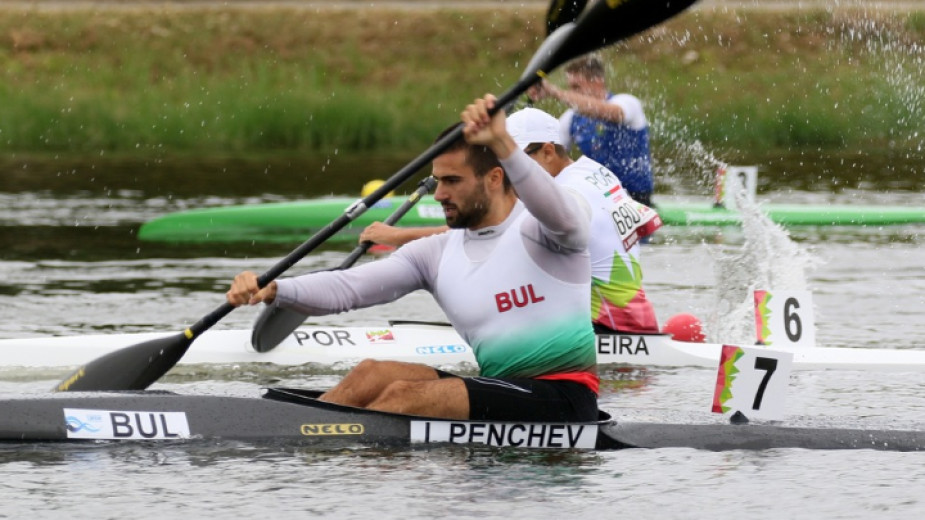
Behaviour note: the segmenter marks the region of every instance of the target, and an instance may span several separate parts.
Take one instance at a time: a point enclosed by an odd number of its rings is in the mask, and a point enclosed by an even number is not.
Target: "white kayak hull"
[[[471,349],[451,327],[442,324],[395,323],[373,327],[344,327],[302,326],[292,333],[275,349],[261,354],[251,348],[251,330],[209,330],[195,340],[180,364],[232,364],[265,363],[291,366],[311,363],[334,366],[351,365],[364,358],[416,362],[433,366],[474,365],[475,360]],[[24,367],[43,368],[76,366],[123,347],[176,334],[176,332],[66,336],[0,340],[0,368]],[[644,335],[622,334],[618,335],[599,335],[597,339],[598,361],[601,365],[616,364],[661,367],[717,367],[722,344],[678,342],[663,334]],[[794,350],[793,369],[879,370],[912,371],[925,370],[925,351],[913,350],[814,347]]]

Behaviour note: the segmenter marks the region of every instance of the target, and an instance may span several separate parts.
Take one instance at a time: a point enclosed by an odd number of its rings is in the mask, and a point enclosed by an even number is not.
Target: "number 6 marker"
[[[757,290],[754,293],[756,336],[758,345],[773,345],[777,347],[796,347],[807,348],[815,346],[814,318],[812,296],[809,291],[779,291]]]

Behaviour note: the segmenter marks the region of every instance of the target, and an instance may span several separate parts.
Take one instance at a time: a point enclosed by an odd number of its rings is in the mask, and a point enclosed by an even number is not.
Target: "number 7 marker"
[[[744,347],[733,345],[723,345],[718,368],[712,407],[714,413],[740,412],[749,418],[780,419],[785,415],[786,397],[793,357],[793,353],[768,350],[764,348]]]

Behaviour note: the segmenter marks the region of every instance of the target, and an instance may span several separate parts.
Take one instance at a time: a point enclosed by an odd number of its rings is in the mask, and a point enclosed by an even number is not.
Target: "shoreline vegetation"
[[[316,2],[110,2],[0,2],[0,151],[9,156],[239,156],[280,153],[354,154],[361,152],[416,155],[473,98],[487,91],[501,92],[514,83],[543,38],[543,18],[548,2],[449,2],[382,2],[382,7],[357,7],[358,2],[336,2],[321,9]],[[643,99],[652,127],[653,151],[707,149],[733,157],[748,150],[829,150],[922,149],[925,132],[925,9],[903,2],[879,2],[876,8],[844,1],[837,10],[821,2],[736,2],[708,1],[694,10],[605,51],[613,90],[631,92]],[[555,115],[565,108],[554,104],[539,104]],[[562,84],[560,70],[551,79]]]

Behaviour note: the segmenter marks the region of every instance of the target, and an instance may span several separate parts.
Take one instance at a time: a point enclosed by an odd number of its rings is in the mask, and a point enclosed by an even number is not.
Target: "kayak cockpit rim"
[[[262,390],[265,399],[357,416],[376,417],[405,421],[408,425],[411,445],[477,445],[556,449],[607,450],[633,447],[605,434],[606,426],[612,426],[616,423],[610,414],[598,408],[597,420],[584,422],[563,422],[496,420],[487,421],[477,420],[462,420],[427,417],[378,411],[324,402],[317,399],[323,392],[315,390],[292,388],[269,387]]]
[[[324,391],[309,389],[286,387],[263,387],[262,398],[277,401],[333,410],[346,411],[354,413],[362,413],[400,417],[417,420],[445,421],[458,422],[458,420],[430,417],[378,411],[338,404],[330,403],[318,400]],[[582,422],[567,422],[571,424],[601,425],[614,421],[610,414],[599,409],[597,420]],[[506,421],[502,420],[488,421],[471,421],[467,422],[521,422],[541,424],[545,424],[549,421]]]

